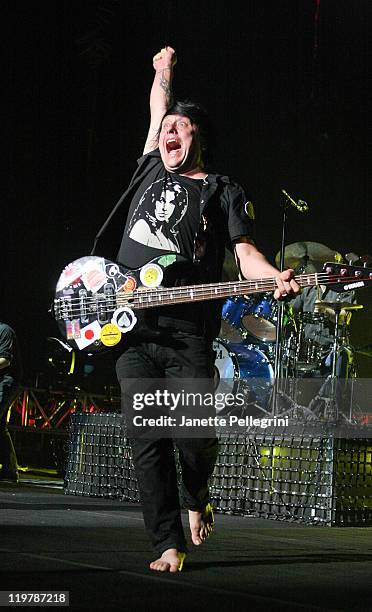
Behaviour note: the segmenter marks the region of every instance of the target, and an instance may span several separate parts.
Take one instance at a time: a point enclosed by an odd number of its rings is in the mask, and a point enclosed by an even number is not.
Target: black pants
[[[9,407],[15,398],[19,390],[18,384],[10,377],[4,377],[0,382],[0,463],[4,472],[16,472],[17,468],[17,459],[11,436],[7,428],[7,416]]]
[[[182,475],[182,494],[184,507],[193,510],[202,511],[209,500],[208,480],[213,471],[218,451],[217,437],[157,437],[151,434],[151,437],[139,436],[131,439],[133,457],[142,505],[145,525],[156,553],[160,555],[169,548],[176,548],[180,551],[186,551],[186,541],[181,520],[181,503],[179,498],[174,443],[178,449]],[[130,347],[120,355],[115,366],[122,393],[124,413],[130,399],[128,395],[128,379],[144,379],[144,390],[149,379],[206,379],[213,380],[214,370],[214,354],[211,342],[197,336],[192,336],[179,332],[168,336],[163,342],[142,342]]]

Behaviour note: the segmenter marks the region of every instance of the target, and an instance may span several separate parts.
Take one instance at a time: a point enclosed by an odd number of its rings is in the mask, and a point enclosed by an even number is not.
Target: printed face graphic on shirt
[[[153,183],[147,188],[134,211],[129,223],[128,232],[130,238],[146,246],[167,251],[181,252],[177,238],[178,225],[186,213],[188,206],[188,192],[177,182],[168,176]]]
[[[175,205],[174,201],[177,194],[173,191],[162,191],[160,198],[160,200],[156,200],[155,205],[155,216],[157,220],[161,222],[165,221],[168,222],[173,213],[175,209]]]

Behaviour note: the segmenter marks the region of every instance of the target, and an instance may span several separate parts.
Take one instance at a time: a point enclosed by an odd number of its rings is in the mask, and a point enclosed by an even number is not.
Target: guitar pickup
[[[116,311],[116,296],[114,287],[110,283],[106,283],[106,284],[103,288],[103,293],[106,299],[107,310],[110,312],[114,312],[115,309]]]
[[[80,320],[82,324],[86,324],[89,323],[89,318],[87,315],[87,293],[86,289],[80,289],[79,292],[79,304],[80,316]]]
[[[104,285],[103,293],[96,294],[96,299],[97,319],[100,324],[104,324],[109,322],[111,320],[112,316],[111,316],[117,307],[116,300],[116,295],[114,287],[109,283]]]
[[[106,300],[106,296],[103,294],[97,294],[97,319],[100,324],[105,324],[109,321],[108,316],[108,312]]]
[[[116,301],[116,295],[115,290],[112,284],[107,282],[104,286],[103,291],[105,297],[106,307],[108,312],[112,313],[116,310],[117,306]]]

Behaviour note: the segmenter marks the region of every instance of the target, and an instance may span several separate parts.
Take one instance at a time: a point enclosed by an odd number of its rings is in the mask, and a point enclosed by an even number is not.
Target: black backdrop
[[[286,230],[286,244],[304,240],[319,242],[342,253],[371,254],[371,220],[367,176],[367,134],[368,30],[371,7],[369,0],[291,0],[231,2],[166,0],[162,2],[101,0],[80,1],[52,0],[47,2],[15,0],[2,4],[3,38],[6,62],[3,93],[7,105],[3,118],[4,163],[7,189],[2,208],[3,286],[0,317],[14,326],[19,335],[30,382],[45,360],[45,339],[56,334],[56,326],[47,312],[61,268],[68,262],[89,252],[95,233],[127,183],[143,145],[147,129],[149,88],[153,77],[152,55],[166,43],[176,47],[178,58],[175,80],[176,96],[198,98],[208,109],[216,136],[214,166],[242,183],[256,207],[258,244],[272,262],[280,247],[282,228],[281,188],[309,203],[310,211],[304,215],[290,208]],[[354,315],[354,342],[358,346],[372,341],[371,289],[357,296],[366,309]],[[372,358],[361,358],[363,375],[370,375]]]

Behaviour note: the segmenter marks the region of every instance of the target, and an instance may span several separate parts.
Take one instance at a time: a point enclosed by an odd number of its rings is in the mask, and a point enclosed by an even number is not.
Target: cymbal
[[[364,307],[363,305],[348,303],[350,302],[328,302],[316,301],[316,309],[319,311],[329,309],[336,311],[347,310],[354,310],[363,309]]]
[[[302,267],[305,272],[315,272],[321,270],[321,265],[328,261],[336,261],[336,258],[341,257],[339,253],[320,243],[309,241],[305,241],[301,242],[297,242],[286,246],[284,252],[284,263],[285,267],[289,267],[296,270]],[[280,262],[280,250],[275,257],[275,263],[279,268]]]
[[[230,324],[226,321],[222,319],[221,321],[221,325],[218,337],[225,340],[235,343],[242,343],[242,336],[239,330]]]

